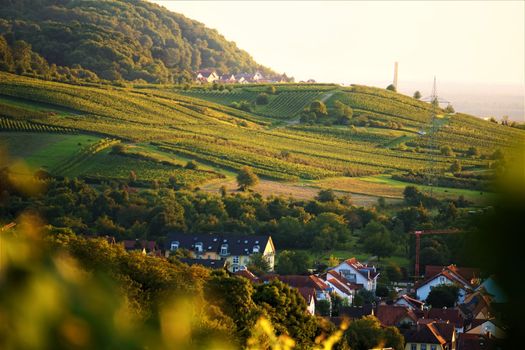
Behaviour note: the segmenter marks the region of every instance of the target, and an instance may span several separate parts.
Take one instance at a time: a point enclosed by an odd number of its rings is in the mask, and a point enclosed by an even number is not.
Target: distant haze
[[[280,72],[285,72],[299,80],[314,79],[319,82],[354,83],[381,86],[392,82],[394,61],[399,61],[399,86],[401,92],[412,93],[413,87],[430,92],[433,76],[438,76],[440,94],[451,101],[457,110],[485,116],[492,115],[499,117],[506,114],[517,120],[524,119],[525,79],[525,1],[426,1],[422,2],[342,1],[158,1],[154,2],[215,28],[229,40],[235,41],[239,47],[247,51],[260,63]]]

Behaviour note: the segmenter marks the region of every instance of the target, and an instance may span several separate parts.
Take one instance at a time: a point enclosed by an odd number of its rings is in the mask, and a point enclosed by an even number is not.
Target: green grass
[[[436,196],[441,197],[457,197],[461,195],[465,196],[466,199],[471,200],[478,202],[480,201],[489,200],[494,194],[490,192],[465,189],[454,188],[438,187],[432,187],[424,185],[413,184],[392,179],[389,175],[379,175],[375,176],[362,177],[361,180],[373,183],[386,184],[392,187],[399,188],[404,188],[409,185],[413,185],[417,187],[421,190],[427,192],[431,189]]]
[[[87,135],[73,135],[59,134],[11,132],[0,132],[0,142],[6,146],[8,154],[12,158],[22,158],[32,167],[36,169],[38,168],[51,169],[62,161],[74,155],[80,148],[97,142],[100,138],[95,136]]]

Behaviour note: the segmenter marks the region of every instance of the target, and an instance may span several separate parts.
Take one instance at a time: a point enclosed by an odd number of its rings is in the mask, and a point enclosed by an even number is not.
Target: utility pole
[[[393,84],[397,92],[398,84],[398,63],[396,60],[394,68],[394,75]]]

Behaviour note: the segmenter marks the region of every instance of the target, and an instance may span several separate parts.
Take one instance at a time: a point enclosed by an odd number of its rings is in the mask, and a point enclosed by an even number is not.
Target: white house
[[[398,298],[397,298],[393,305],[398,306],[404,306],[409,308],[412,310],[423,310],[424,302],[418,300],[410,297],[407,295],[402,295]]]
[[[424,281],[420,283],[416,289],[416,295],[419,300],[426,300],[432,288],[436,286],[445,284],[452,285],[456,285],[459,289],[459,293],[458,302],[461,304],[464,300],[467,293],[472,290],[472,285],[456,272],[453,268],[449,267],[444,267],[441,272],[435,275],[430,277]]]
[[[375,291],[377,286],[377,279],[379,274],[374,266],[370,266],[360,263],[356,258],[352,258],[346,260],[337,266],[330,269],[329,271],[335,271],[343,276],[347,280],[353,284],[361,284],[367,290],[371,291]]]
[[[348,280],[344,278],[341,274],[334,270],[331,270],[326,273],[325,278],[326,283],[330,288],[330,292],[337,294],[340,297],[348,302],[350,305],[357,290],[361,289],[365,286],[358,284],[349,282]]]
[[[219,80],[219,76],[216,72],[215,70],[200,70],[196,72],[196,80],[202,82],[206,82],[210,83]]]
[[[299,287],[301,288],[297,288],[302,297],[305,299],[307,306],[307,310],[311,315],[315,315],[316,296],[316,292],[314,288],[304,287]]]

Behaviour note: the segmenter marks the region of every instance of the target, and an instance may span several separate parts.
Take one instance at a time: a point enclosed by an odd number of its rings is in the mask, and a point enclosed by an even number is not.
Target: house
[[[219,80],[223,83],[233,83],[237,82],[235,75],[231,74],[225,74],[227,75],[222,75]]]
[[[354,320],[362,318],[366,316],[373,315],[374,315],[374,310],[373,305],[369,304],[365,304],[367,305],[359,306],[344,306],[340,308],[339,312],[340,316],[346,317],[347,318],[351,320]]]
[[[238,271],[241,267],[249,265],[250,257],[255,254],[261,254],[270,266],[270,270],[274,270],[275,248],[273,242],[270,236],[242,236],[215,234],[192,235],[177,233],[168,236],[168,253],[183,248],[189,250],[194,258],[198,259],[225,260],[227,266],[229,271],[234,272]]]
[[[214,269],[224,269],[226,266],[226,261],[222,259],[217,260],[207,259],[200,259],[184,258],[180,258],[179,261],[186,264],[191,266],[194,265],[200,265],[207,268]]]
[[[347,280],[351,283],[356,284],[361,284],[366,290],[375,292],[377,285],[377,279],[379,274],[374,266],[370,266],[360,263],[356,258],[352,258],[344,261],[336,267],[329,269],[329,271],[335,271],[343,276]]]
[[[431,271],[425,273],[426,279],[416,285],[416,295],[419,300],[426,300],[432,288],[439,285],[446,284],[456,285],[459,289],[459,295],[458,299],[459,303],[463,303],[466,294],[475,288],[471,283],[472,279],[469,280],[468,277],[463,277],[463,274],[460,274],[460,270],[453,265],[443,267],[439,272],[431,269]]]
[[[492,301],[495,303],[503,303],[507,302],[507,298],[505,294],[501,288],[499,286],[495,280],[493,276],[491,276],[481,283],[476,289],[476,291],[480,291],[483,290],[487,293],[491,295],[493,297]]]
[[[264,79],[264,77],[258,70],[256,73],[251,76],[251,80],[255,82],[256,82],[260,81]]]
[[[500,322],[495,319],[485,320],[481,320],[473,320],[471,324],[466,327],[465,333],[469,334],[482,335],[488,335],[495,338],[500,339],[504,339],[506,336],[506,332],[503,326]]]
[[[234,272],[234,275],[248,279],[249,281],[253,283],[258,283],[260,279],[246,268],[245,267],[241,267],[238,271]]]
[[[125,240],[121,242],[121,243],[126,251],[138,251],[136,250],[142,251],[143,254],[156,255],[159,251],[157,248],[156,242],[155,241],[151,241],[143,240],[135,239],[137,240]]]
[[[503,346],[502,341],[490,336],[486,335],[481,335],[464,333],[458,335],[457,350],[502,350]]]
[[[356,291],[365,287],[361,284],[352,283],[342,276],[341,274],[334,270],[331,270],[324,274],[324,280],[331,288],[330,292],[332,292],[336,294],[350,304],[351,304],[355,295]]]
[[[480,270],[477,268],[462,267],[458,267],[452,264],[447,266],[437,265],[429,265],[425,266],[425,279],[436,275],[443,270],[446,269],[453,271],[467,281],[472,285],[478,285],[480,281]]]
[[[457,333],[462,333],[464,330],[464,319],[459,309],[451,308],[431,308],[424,311],[423,315],[423,319],[435,321],[444,322],[452,324],[455,328]]]
[[[409,295],[402,295],[396,299],[393,304],[393,305],[400,306],[404,306],[409,308],[413,310],[423,310],[424,304],[424,302],[418,300],[408,296]]]
[[[207,69],[203,69],[205,70],[200,70],[196,72],[196,81],[204,83],[210,83],[219,80],[219,76],[216,72],[215,70]]]
[[[479,289],[466,295],[463,303],[459,305],[459,309],[466,320],[470,322],[475,319],[487,319],[491,318],[491,297],[485,294],[484,289]]]
[[[420,325],[415,329],[408,330],[403,333],[405,340],[405,350],[456,350],[456,334],[453,325],[445,323],[433,322]]]
[[[260,277],[260,280],[266,283],[276,279],[284,283],[293,288],[296,288],[306,301],[310,309],[315,311],[315,306],[310,306],[311,302],[310,293],[313,289],[314,295],[314,304],[321,300],[325,300],[329,302],[331,306],[330,287],[325,282],[318,277],[314,275],[302,276],[304,275],[286,275],[268,274]]]
[[[315,315],[316,297],[316,292],[314,288],[306,287],[299,287],[301,288],[297,288],[299,292],[300,295],[305,299],[307,307],[307,311],[312,315]]]
[[[417,325],[418,317],[413,310],[408,307],[404,306],[390,305],[383,304],[377,306],[375,310],[375,315],[383,326],[394,326],[400,328],[411,328]]]

